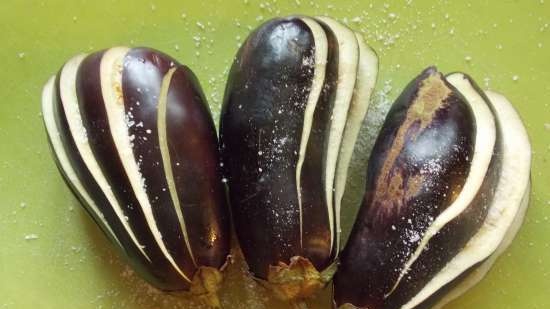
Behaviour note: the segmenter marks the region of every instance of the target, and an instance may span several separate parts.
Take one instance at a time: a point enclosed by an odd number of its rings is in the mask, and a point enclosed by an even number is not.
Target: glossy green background
[[[165,51],[191,67],[200,79],[217,118],[228,67],[239,44],[251,29],[271,16],[295,13],[327,14],[348,23],[354,29],[363,31],[368,41],[377,51],[381,59],[380,76],[374,103],[356,153],[344,217],[344,230],[349,229],[361,190],[365,159],[377,128],[389,103],[412,77],[429,64],[435,64],[444,72],[460,70],[468,72],[484,87],[504,92],[515,105],[524,119],[533,143],[533,195],[527,220],[515,242],[482,283],[448,308],[500,308],[550,308],[550,105],[550,1],[537,0],[451,1],[275,1],[144,1],[86,0],[56,1],[2,0],[0,4],[0,187],[0,308],[193,308],[197,306],[180,296],[164,295],[150,288],[132,273],[118,257],[66,188],[51,159],[40,116],[40,96],[43,84],[68,59],[75,54],[117,45],[146,45]],[[268,299],[265,293],[239,271],[244,267],[238,260],[229,269],[229,277],[222,291],[224,308],[284,308],[283,304]],[[310,305],[314,308],[329,308],[327,292]]]

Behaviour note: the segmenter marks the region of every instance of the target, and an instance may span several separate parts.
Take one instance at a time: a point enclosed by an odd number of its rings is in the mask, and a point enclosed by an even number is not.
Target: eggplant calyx
[[[276,297],[284,301],[294,302],[308,298],[312,296],[325,287],[327,283],[331,280],[336,270],[336,263],[334,263],[322,272],[318,271],[309,259],[299,256],[291,257],[289,264],[282,262],[275,266],[270,266],[268,274],[267,282],[265,282],[266,287],[272,291]]]
[[[205,266],[201,266],[196,272],[193,277],[190,288],[190,293],[196,297],[199,301],[208,306],[212,308],[221,308],[221,304],[217,293],[220,288],[221,284],[223,280],[223,276],[221,272],[217,269],[212,267]]]

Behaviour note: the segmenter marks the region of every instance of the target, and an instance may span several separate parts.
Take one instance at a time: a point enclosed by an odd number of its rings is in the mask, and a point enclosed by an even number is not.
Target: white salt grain
[[[25,235],[24,239],[27,240],[35,240],[39,238],[37,234],[27,234],[29,235]]]

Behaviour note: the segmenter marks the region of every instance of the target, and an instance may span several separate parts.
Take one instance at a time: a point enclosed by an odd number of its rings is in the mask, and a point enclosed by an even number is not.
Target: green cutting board
[[[0,308],[110,308],[123,309],[200,308],[184,295],[166,295],[151,288],[135,275],[117,255],[65,186],[51,158],[40,114],[40,98],[43,85],[73,54],[92,51],[116,45],[149,46],[167,52],[192,68],[199,77],[217,119],[228,68],[239,45],[253,28],[270,17],[297,13],[330,15],[361,31],[380,56],[380,76],[375,98],[354,158],[344,212],[344,234],[348,232],[360,198],[364,179],[366,158],[377,129],[389,105],[408,81],[428,65],[436,64],[442,72],[463,71],[470,73],[482,86],[506,94],[524,119],[531,138],[533,150],[533,190],[527,220],[513,245],[498,261],[484,281],[446,308],[504,309],[550,308],[550,0],[392,1],[346,1],[272,0],[259,2],[255,0],[226,1],[96,0],[49,1],[1,0],[0,5],[0,231]],[[243,274],[245,267],[235,250],[236,260],[230,267],[221,295],[224,308],[286,308],[285,304],[275,301],[251,279]],[[326,291],[309,305],[318,309],[330,307],[330,291]]]

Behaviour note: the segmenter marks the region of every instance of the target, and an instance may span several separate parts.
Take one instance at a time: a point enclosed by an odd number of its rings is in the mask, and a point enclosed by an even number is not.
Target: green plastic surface
[[[149,308],[194,308],[199,306],[180,295],[166,295],[146,286],[122,261],[65,186],[51,158],[40,114],[40,98],[43,85],[73,55],[117,45],[150,46],[172,55],[192,68],[198,76],[217,119],[228,68],[239,45],[253,28],[270,17],[291,14],[327,14],[348,23],[354,29],[363,31],[368,43],[376,49],[380,57],[380,75],[376,96],[353,163],[344,212],[344,233],[349,230],[362,188],[366,156],[384,111],[408,81],[428,65],[435,64],[442,72],[465,71],[472,75],[482,87],[502,92],[512,101],[525,121],[533,146],[532,200],[527,219],[517,239],[495,266],[483,282],[446,308],[500,309],[513,308],[550,308],[550,1],[539,0],[427,1],[308,1],[304,0],[236,1],[160,1],[85,0],[61,1],[2,0],[0,4],[0,142],[0,308]],[[285,304],[273,300],[251,279],[241,274],[243,266],[238,260],[228,268],[229,275],[221,294],[224,308],[288,308]],[[329,290],[309,304],[311,308],[330,308]]]

